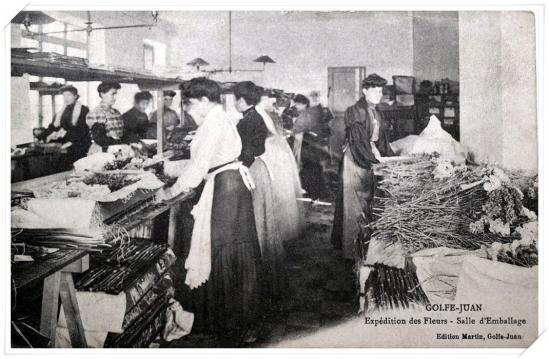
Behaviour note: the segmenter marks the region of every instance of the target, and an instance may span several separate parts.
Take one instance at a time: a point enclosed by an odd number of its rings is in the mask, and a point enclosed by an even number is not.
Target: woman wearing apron
[[[235,108],[244,115],[237,126],[242,142],[242,151],[240,158],[245,165],[249,167],[256,187],[252,193],[255,219],[262,259],[262,296],[265,305],[275,304],[282,294],[287,285],[285,265],[285,255],[283,245],[282,228],[277,221],[279,213],[285,210],[281,203],[277,203],[273,185],[274,176],[279,176],[272,170],[273,164],[265,155],[267,136],[272,136],[263,118],[255,106],[260,102],[262,89],[258,87],[251,81],[237,83],[234,90],[235,96]]]
[[[191,146],[191,159],[181,172],[176,183],[168,190],[159,195],[160,199],[168,199],[205,183],[198,202],[193,208],[194,225],[189,253],[185,261],[185,284],[194,292],[204,293],[202,307],[187,309],[194,311],[196,316],[204,316],[207,330],[223,339],[236,340],[246,340],[254,337],[253,330],[257,321],[259,293],[258,281],[260,268],[258,239],[255,225],[251,191],[255,187],[244,165],[238,160],[242,146],[236,126],[222,109],[220,102],[221,89],[217,83],[205,78],[194,78],[182,88],[182,97],[188,99],[189,111],[199,126]]]
[[[372,74],[363,80],[362,89],[363,95],[357,103],[346,110],[344,120],[346,128],[346,138],[342,163],[340,169],[340,178],[337,196],[332,237],[332,242],[335,248],[342,249],[343,257],[347,259],[356,259],[358,253],[356,243],[360,231],[359,218],[363,218],[368,224],[372,219],[371,207],[376,185],[372,165],[383,161],[385,156],[393,156],[387,133],[387,125],[379,115],[375,107],[381,100],[383,87],[388,82],[376,74]]]

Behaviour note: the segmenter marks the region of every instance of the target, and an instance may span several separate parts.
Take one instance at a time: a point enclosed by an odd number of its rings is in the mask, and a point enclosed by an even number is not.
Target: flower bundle
[[[408,254],[425,248],[444,247],[466,249],[490,248],[494,242],[510,246],[513,242],[521,239],[521,226],[536,219],[536,215],[522,205],[523,195],[519,188],[514,187],[505,172],[496,167],[486,165],[478,166],[454,166],[450,161],[439,158],[418,157],[404,162],[389,162],[381,164],[376,171],[384,176],[378,186],[378,192],[374,202],[374,213],[376,220],[366,225],[371,229],[371,238],[399,244]],[[493,252],[496,257],[498,252]]]

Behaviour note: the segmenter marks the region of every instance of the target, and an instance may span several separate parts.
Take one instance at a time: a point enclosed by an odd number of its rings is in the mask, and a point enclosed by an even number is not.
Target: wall
[[[20,77],[12,77],[10,83],[10,95],[11,109],[10,113],[11,119],[10,123],[11,137],[11,147],[25,143],[32,142],[33,137],[32,130],[32,118],[30,112],[27,110],[30,106],[29,96],[28,95],[30,91],[29,82],[29,76],[26,74]]]
[[[501,36],[502,40],[501,53],[502,59],[506,59],[502,64],[502,95],[503,115],[503,157],[502,162],[509,168],[520,168],[537,170],[538,153],[537,138],[537,110],[535,32],[535,19],[533,13],[523,12],[502,12],[501,17]]]
[[[143,44],[146,39],[156,43],[167,44],[170,36],[175,38],[177,34],[174,27],[161,16],[157,26],[149,28],[132,28],[108,30],[95,30],[90,35],[90,64],[107,64],[112,66],[139,69],[144,68],[143,57]],[[91,11],[90,15],[94,27],[131,25],[152,23],[152,18],[149,11]],[[139,90],[138,85],[122,84],[115,107],[123,113],[133,106],[133,96]],[[87,15],[85,11],[53,11],[47,13],[51,16],[58,19],[82,26],[87,20]],[[89,93],[88,104],[90,108],[97,106],[100,100],[96,90],[98,82],[90,82],[88,86]],[[165,47],[164,58],[157,61],[164,65],[153,70],[161,73],[170,64],[167,59],[171,59],[169,47]],[[174,101],[174,109],[177,109],[178,102]]]
[[[459,18],[460,78],[460,123],[461,141],[473,155],[475,160],[497,162],[507,168],[531,170],[537,170],[536,102],[534,17],[529,13],[521,12],[460,12]]]
[[[413,70],[417,84],[422,80],[439,80],[443,78],[448,78],[455,81],[459,80],[459,31],[458,12],[413,12]]]
[[[330,13],[312,12],[305,13],[285,12],[233,12],[232,20],[233,36],[233,68],[261,69],[262,65],[251,61],[264,53],[273,58],[277,64],[268,64],[265,72],[248,72],[228,74],[216,74],[213,78],[224,81],[251,80],[261,85],[283,89],[287,91],[307,93],[315,89],[326,95],[327,85],[327,68],[333,66],[366,66],[367,73],[375,72],[389,79],[393,74],[413,75],[412,13],[408,12],[334,12]],[[180,36],[172,42],[173,54],[183,64],[199,56],[211,64],[210,68],[228,68],[228,12],[178,12],[170,14],[170,20],[179,26]],[[192,68],[187,67],[187,77],[196,76]]]
[[[421,69],[431,68],[427,65],[418,65],[419,57],[415,56],[414,46],[424,49],[433,47],[429,37],[415,38],[414,24],[422,25],[422,31],[437,33],[445,23],[441,21],[419,21],[420,17],[411,12],[239,12],[232,13],[233,43],[233,69],[261,69],[263,65],[251,61],[262,54],[270,55],[277,63],[268,64],[264,72],[239,72],[215,74],[213,78],[222,81],[252,80],[263,86],[278,88],[288,91],[308,93],[312,90],[320,90],[326,103],[327,85],[327,68],[333,66],[365,66],[368,73],[375,72],[389,79],[394,75],[412,75]],[[141,28],[101,31],[93,31],[90,36],[90,63],[140,68],[144,65],[142,49],[144,39],[166,44],[166,65],[170,68],[178,68],[177,73],[187,78],[201,75],[185,64],[195,57],[202,57],[212,64],[209,68],[228,68],[228,12],[173,12],[160,12],[159,26],[151,29]],[[146,11],[129,12],[91,11],[91,19],[94,26],[126,25],[151,22],[150,14]],[[49,15],[82,27],[87,20],[86,11],[49,11]],[[116,108],[123,111],[131,107],[136,86],[123,85]],[[91,108],[98,104],[99,99],[96,93],[96,83],[88,86],[88,103]]]

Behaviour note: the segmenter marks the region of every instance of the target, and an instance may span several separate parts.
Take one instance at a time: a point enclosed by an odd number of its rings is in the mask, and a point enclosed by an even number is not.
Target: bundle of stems
[[[495,241],[509,242],[510,238],[504,238],[495,234],[470,234],[469,224],[477,219],[482,214],[482,206],[488,197],[482,186],[478,171],[465,167],[457,169],[451,176],[441,179],[435,179],[433,175],[436,163],[428,158],[422,157],[410,161],[383,164],[377,171],[383,173],[383,178],[379,183],[374,202],[373,212],[375,220],[367,225],[372,231],[371,238],[400,244],[406,252],[412,253],[425,248],[438,247],[446,247],[464,249],[477,249],[483,245],[489,245]]]
[[[105,243],[103,237],[92,233],[86,233],[78,230],[67,228],[44,228],[38,229],[20,229],[12,236],[12,240],[16,242],[23,242],[29,245],[40,247],[61,248],[79,248],[89,250],[100,250],[110,248],[110,244]]]
[[[418,278],[414,270],[407,266],[403,269],[392,267],[382,264],[376,263],[371,271],[366,283],[366,303],[368,312],[379,310],[412,308],[415,306],[423,306],[429,303],[429,301],[419,282]]]
[[[76,289],[83,291],[99,291],[106,292],[110,294],[117,294],[123,291],[130,286],[146,271],[157,262],[160,257],[167,251],[167,245],[143,242],[139,243],[132,243],[127,246],[124,260],[120,262],[119,255],[119,247],[110,253],[110,257],[102,260],[102,264],[84,273],[75,284]]]

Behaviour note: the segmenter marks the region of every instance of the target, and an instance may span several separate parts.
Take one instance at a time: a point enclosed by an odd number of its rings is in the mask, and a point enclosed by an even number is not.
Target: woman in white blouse
[[[240,138],[235,125],[223,110],[220,104],[221,89],[217,83],[205,78],[196,78],[182,86],[182,97],[188,100],[189,111],[199,126],[191,145],[191,159],[179,175],[177,182],[169,189],[159,195],[160,199],[169,199],[180,193],[198,187],[204,180],[204,187],[198,203],[192,211],[195,220],[189,254],[185,261],[186,276],[185,283],[194,292],[202,292],[204,299],[203,308],[190,308],[197,315],[205,314],[205,321],[208,329],[214,333],[227,339],[248,341],[254,338],[253,329],[258,319],[258,285],[260,266],[260,256],[251,195],[254,185],[245,167],[238,160],[242,147]]]

